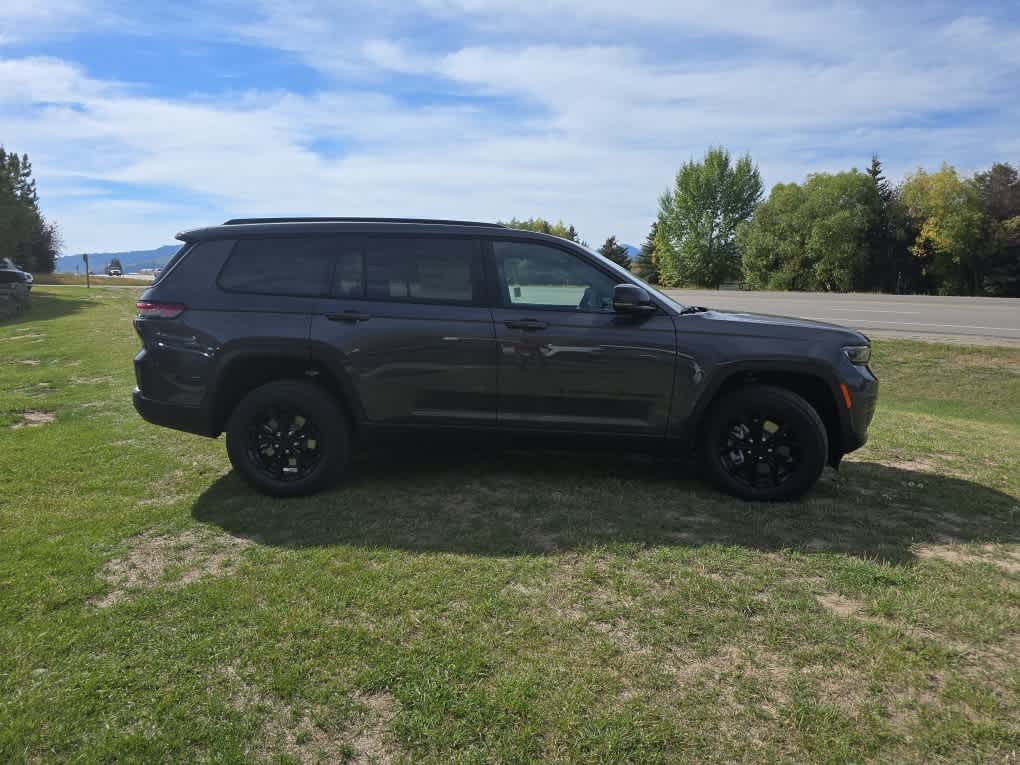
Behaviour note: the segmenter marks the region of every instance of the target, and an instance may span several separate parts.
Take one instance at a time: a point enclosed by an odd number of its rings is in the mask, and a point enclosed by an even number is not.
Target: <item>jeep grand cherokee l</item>
[[[824,467],[864,444],[877,393],[868,338],[847,328],[798,319],[716,311],[679,304],[587,248],[561,238],[484,223],[398,219],[239,219],[177,235],[185,244],[139,301],[135,326],[144,346],[135,358],[134,405],[152,423],[213,437],[225,431],[228,454],[236,471],[256,489],[275,496],[317,492],[340,477],[361,438],[379,432],[462,430],[616,439],[621,445],[664,445],[697,452],[706,478],[744,500],[774,500],[798,497],[815,483]]]

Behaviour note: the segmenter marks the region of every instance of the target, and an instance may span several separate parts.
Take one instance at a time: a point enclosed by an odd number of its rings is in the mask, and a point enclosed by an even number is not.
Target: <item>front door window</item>
[[[523,307],[605,313],[613,313],[613,289],[618,281],[579,258],[557,248],[538,243],[524,242],[494,241],[493,246],[504,304],[508,307]]]

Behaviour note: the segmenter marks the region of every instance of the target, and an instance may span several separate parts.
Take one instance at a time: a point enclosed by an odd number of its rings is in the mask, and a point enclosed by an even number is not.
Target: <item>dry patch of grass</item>
[[[964,565],[978,563],[992,565],[1012,574],[1020,574],[1020,545],[1006,545],[985,544],[968,546],[958,545],[924,545],[918,548],[916,552],[917,556],[921,558],[939,560],[951,563]]]
[[[260,691],[240,676],[235,667],[228,667],[224,672],[235,691],[229,700],[230,706],[245,715],[255,714],[261,718],[257,737],[253,744],[255,758],[262,762],[276,762],[282,760],[303,764],[347,762],[352,765],[388,765],[396,761],[400,753],[389,730],[398,709],[398,701],[388,692],[367,693],[357,692],[351,698],[351,708],[343,720],[332,719],[328,709],[290,706],[278,698]]]
[[[20,413],[20,420],[9,426],[12,429],[19,429],[25,427],[36,427],[51,423],[55,420],[56,415],[51,412],[31,410]]]
[[[192,529],[176,535],[145,533],[130,539],[127,555],[109,561],[103,568],[102,577],[113,587],[105,596],[92,601],[98,608],[106,608],[125,600],[134,592],[160,586],[181,587],[206,577],[227,575],[240,560],[241,551],[253,543],[248,539],[224,535],[208,536]]]
[[[847,598],[834,593],[827,593],[817,596],[818,603],[826,610],[833,614],[842,618],[860,617],[864,605],[858,601]]]
[[[358,765],[386,765],[395,761],[399,753],[393,744],[388,732],[389,725],[398,711],[397,700],[390,693],[356,694],[355,699],[365,710],[359,717],[351,743],[353,754],[352,762]]]

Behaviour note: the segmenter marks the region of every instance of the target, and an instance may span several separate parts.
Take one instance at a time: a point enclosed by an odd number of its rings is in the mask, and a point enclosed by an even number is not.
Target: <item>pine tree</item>
[[[647,237],[634,261],[632,269],[637,276],[650,284],[655,285],[659,283],[659,274],[656,256],[656,242],[658,226],[658,222],[654,221]]]
[[[629,269],[630,265],[630,259],[627,254],[627,248],[623,245],[618,243],[615,236],[609,236],[599,250],[599,254],[608,259],[624,267]]]
[[[893,192],[882,171],[882,164],[877,153],[872,155],[871,165],[867,171],[872,180],[883,202],[887,204],[893,199]]]
[[[27,154],[18,155],[0,146],[0,259],[8,258],[20,267],[33,272],[52,272],[61,240],[55,230],[39,213],[36,183],[32,175],[32,166]]]
[[[868,172],[876,191],[873,221],[869,234],[869,265],[858,287],[862,289],[875,289],[885,292],[901,292],[917,283],[917,262],[907,249],[909,238],[898,223],[904,217],[898,209],[896,193],[884,176],[881,162],[877,154],[873,154]]]

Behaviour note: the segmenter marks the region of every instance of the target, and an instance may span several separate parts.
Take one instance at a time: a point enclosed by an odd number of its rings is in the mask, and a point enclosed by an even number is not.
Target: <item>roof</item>
[[[238,218],[225,221],[223,225],[232,225],[266,223],[308,223],[331,222],[364,223],[434,224],[503,227],[503,224],[472,221],[416,218],[385,218],[363,217],[272,217],[268,218]]]
[[[501,224],[469,221],[430,219],[382,218],[337,218],[271,218],[231,219],[219,225],[185,231],[177,234],[177,239],[188,242],[210,239],[236,238],[242,236],[300,235],[351,233],[382,233],[472,235],[477,236],[483,232],[518,238],[545,239],[552,238],[559,242],[566,241],[549,235],[506,227]]]

